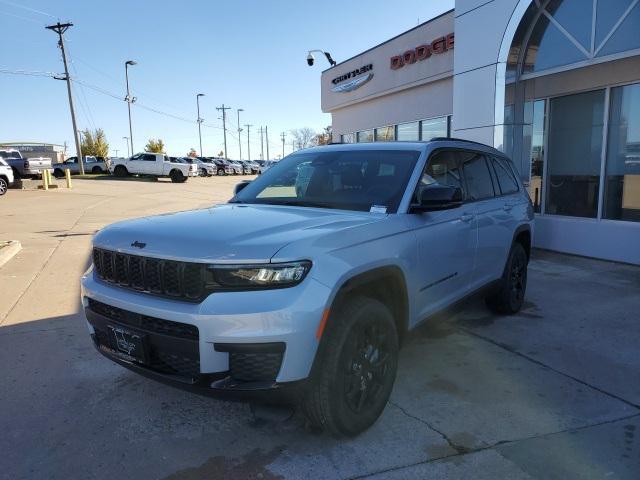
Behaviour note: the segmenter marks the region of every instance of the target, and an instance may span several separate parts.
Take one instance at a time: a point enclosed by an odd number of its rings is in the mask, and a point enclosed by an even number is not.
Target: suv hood
[[[291,242],[321,236],[384,220],[385,215],[362,212],[352,212],[322,209],[265,205],[242,205],[226,204],[206,209],[181,212],[118,222],[101,230],[94,238],[94,246],[139,255],[186,261],[232,263],[268,262],[278,251]],[[132,247],[134,243],[143,247]]]

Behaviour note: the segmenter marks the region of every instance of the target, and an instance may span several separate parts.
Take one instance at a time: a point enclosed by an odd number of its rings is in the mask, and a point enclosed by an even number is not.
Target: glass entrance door
[[[550,99],[546,183],[546,199],[545,214],[593,218],[597,218],[602,157],[605,99],[604,89]]]

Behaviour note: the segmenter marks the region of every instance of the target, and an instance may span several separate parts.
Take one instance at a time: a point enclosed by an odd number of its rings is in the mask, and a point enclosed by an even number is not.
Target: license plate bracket
[[[140,332],[119,326],[113,325],[108,325],[108,331],[111,349],[125,356],[142,363],[147,363],[147,346],[146,335]]]

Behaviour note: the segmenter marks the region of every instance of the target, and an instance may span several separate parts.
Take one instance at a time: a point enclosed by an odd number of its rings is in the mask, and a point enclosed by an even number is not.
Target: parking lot
[[[46,192],[10,190],[0,201],[0,240],[20,240],[24,249],[0,270],[0,363],[2,371],[0,394],[0,478],[242,479],[443,478],[495,479],[640,478],[640,322],[640,268],[539,251],[534,253],[525,308],[515,317],[495,317],[479,302],[450,317],[434,319],[412,334],[402,349],[398,376],[390,401],[381,419],[368,431],[355,439],[341,440],[308,431],[299,413],[287,419],[254,418],[248,405],[200,397],[145,379],[106,360],[93,349],[80,309],[79,278],[88,265],[91,236],[103,226],[121,219],[202,207],[228,200],[234,184],[249,177],[193,178],[183,184],[129,180],[74,180],[73,188]]]

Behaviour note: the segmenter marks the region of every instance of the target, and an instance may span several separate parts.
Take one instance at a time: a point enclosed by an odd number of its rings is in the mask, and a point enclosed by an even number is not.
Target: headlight
[[[303,281],[311,267],[311,261],[301,261],[288,263],[249,265],[209,265],[209,271],[212,278],[209,279],[210,286],[216,289],[231,289],[235,290],[254,289],[282,288],[294,286]]]

